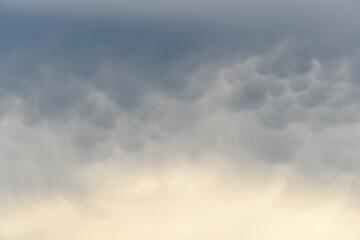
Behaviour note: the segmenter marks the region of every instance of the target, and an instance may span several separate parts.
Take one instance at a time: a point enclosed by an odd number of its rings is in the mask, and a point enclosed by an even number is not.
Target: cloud
[[[357,198],[359,146],[359,64],[358,2],[312,1],[287,2],[278,0],[254,2],[250,1],[193,1],[190,7],[182,2],[145,1],[47,1],[37,0],[29,5],[23,1],[3,1],[0,17],[0,200],[5,210],[0,211],[0,239],[69,239],[83,237],[106,238],[203,239],[234,238],[263,239],[270,236],[275,239],[335,239],[339,238],[358,239],[358,206],[348,204]]]
[[[232,99],[229,101],[231,101],[231,105],[235,108],[246,109],[250,109],[255,110],[259,108],[265,103],[267,95],[266,94],[266,90],[264,84],[260,82],[251,81],[250,83],[244,84],[244,85],[238,93],[234,93]]]
[[[181,160],[183,162],[164,166],[155,169],[150,167],[133,168],[129,166],[125,169],[112,162],[98,163],[83,169],[79,175],[86,186],[86,193],[79,198],[57,193],[47,197],[32,197],[2,202],[2,206],[6,206],[0,215],[0,236],[7,239],[76,239],[80,237],[91,239],[105,238],[110,239],[126,238],[137,239],[169,239],[217,239],[225,236],[228,239],[246,238],[250,240],[267,239],[336,239],[343,237],[356,240],[360,235],[358,224],[360,220],[356,200],[349,197],[347,189],[339,188],[344,182],[335,180],[325,188],[303,182],[285,169],[274,169],[270,174],[268,170],[249,173],[246,169],[237,169],[214,156],[205,156],[205,158],[196,164]],[[343,180],[351,182],[351,178],[344,177]]]

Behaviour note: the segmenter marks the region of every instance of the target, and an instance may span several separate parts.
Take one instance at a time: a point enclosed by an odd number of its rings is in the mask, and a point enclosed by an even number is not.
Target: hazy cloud
[[[357,160],[360,153],[356,148],[358,141],[354,136],[358,131],[360,90],[359,79],[359,52],[360,34],[357,24],[360,20],[358,13],[359,1],[310,1],[292,2],[276,0],[268,1],[194,1],[190,3],[157,1],[37,1],[4,1],[0,14],[0,194],[7,195],[24,192],[66,190],[81,187],[77,172],[91,164],[112,159],[125,166],[124,155],[132,157],[132,165],[156,164],[185,156],[196,164],[196,157],[206,153],[212,153],[245,166],[285,166],[319,181],[321,172],[335,172],[335,177],[345,173],[355,173],[359,167]]]

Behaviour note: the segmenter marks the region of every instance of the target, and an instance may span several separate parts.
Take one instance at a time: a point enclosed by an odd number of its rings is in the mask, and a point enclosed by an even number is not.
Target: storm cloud
[[[254,178],[266,181],[267,175],[254,174],[260,169],[275,178],[278,169],[286,169],[294,175],[281,181],[285,189],[297,186],[337,184],[351,190],[342,196],[347,199],[358,198],[359,149],[360,91],[360,31],[358,27],[360,2],[350,0],[341,2],[331,1],[209,1],[135,1],[30,1],[11,1],[3,0],[0,7],[0,202],[9,203],[13,197],[36,200],[36,196],[53,201],[54,193],[73,198],[86,199],[88,187],[99,181],[98,171],[112,172],[109,176],[120,187],[133,176],[140,179],[143,169],[164,169],[165,185],[170,184],[169,191],[178,191],[171,184],[171,174],[179,163],[187,162],[191,168],[198,169],[198,164],[227,164],[232,168],[216,174],[223,177],[229,173],[242,175],[240,169],[247,169]],[[90,179],[84,180],[82,173],[93,168]],[[116,178],[128,168],[130,172],[127,178]],[[217,186],[200,198],[219,190]],[[6,231],[0,227],[0,238]],[[195,178],[194,184],[201,183],[201,179]],[[112,171],[109,163],[116,165]],[[0,210],[0,222],[4,219]]]

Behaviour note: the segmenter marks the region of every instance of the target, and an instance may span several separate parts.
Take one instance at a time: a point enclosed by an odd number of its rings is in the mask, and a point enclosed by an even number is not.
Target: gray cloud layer
[[[0,183],[5,188],[24,188],[47,184],[51,187],[63,185],[73,168],[91,161],[103,159],[119,146],[133,155],[148,151],[160,151],[193,155],[201,152],[214,151],[243,162],[245,158],[278,164],[293,163],[300,169],[331,167],[339,171],[357,170],[357,151],[345,143],[335,155],[327,155],[328,147],[337,147],[340,127],[350,133],[356,132],[359,119],[359,31],[356,26],[360,19],[357,15],[358,2],[350,1],[342,3],[315,1],[290,4],[282,1],[273,1],[265,3],[235,2],[235,6],[210,2],[207,14],[202,14],[203,1],[195,1],[193,10],[168,5],[152,14],[139,13],[133,16],[139,6],[129,2],[105,2],[101,9],[88,11],[82,15],[78,9],[82,2],[57,2],[53,5],[35,0],[33,10],[29,10],[24,2],[12,3],[4,1],[0,17],[0,84],[1,102],[0,109],[2,141]],[[50,14],[52,7],[74,6],[75,11],[50,17],[42,11],[43,6]],[[101,14],[114,10],[121,14],[120,5],[131,10],[126,16],[107,18]],[[164,2],[156,1],[149,9],[163,6]],[[343,138],[349,143],[358,141],[349,135]],[[313,143],[318,149],[308,145],[306,141]]]

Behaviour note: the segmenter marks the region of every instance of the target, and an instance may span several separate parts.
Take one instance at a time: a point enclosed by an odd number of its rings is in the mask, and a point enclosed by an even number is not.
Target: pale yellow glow
[[[83,171],[79,172],[79,176],[88,188],[80,196],[66,196],[62,194],[55,194],[50,197],[33,197],[12,199],[7,202],[0,214],[0,239],[53,240],[92,239],[113,240],[216,240],[220,239],[233,240],[304,240],[315,240],[360,239],[360,220],[359,209],[351,204],[351,197],[345,192],[339,192],[330,190],[312,187],[309,183],[299,181],[292,177],[289,170],[279,169],[265,176],[265,171],[254,172],[228,164],[202,163],[182,163],[159,167],[135,167],[124,169],[112,162],[95,164]],[[291,190],[292,184],[297,189]]]

